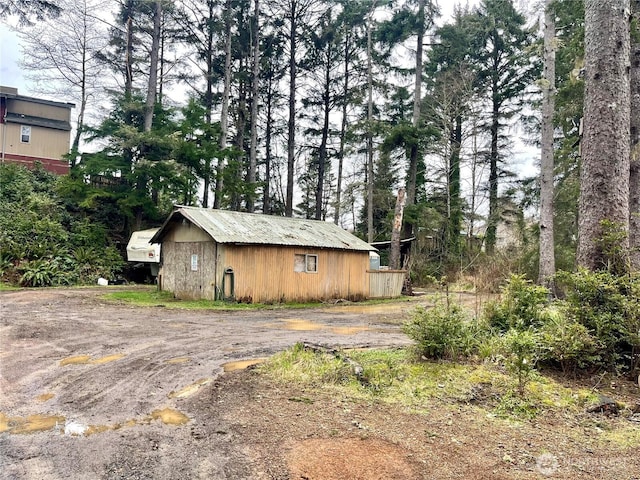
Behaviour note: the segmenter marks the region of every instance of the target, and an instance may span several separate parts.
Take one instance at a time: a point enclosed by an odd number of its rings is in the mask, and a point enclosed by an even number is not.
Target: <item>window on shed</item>
[[[318,269],[318,256],[314,254],[294,254],[294,272],[317,273]]]

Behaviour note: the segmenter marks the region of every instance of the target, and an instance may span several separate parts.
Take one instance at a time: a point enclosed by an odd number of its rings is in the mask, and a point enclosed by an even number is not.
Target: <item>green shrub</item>
[[[71,283],[71,273],[64,268],[68,260],[61,257],[54,258],[47,258],[29,261],[20,265],[18,269],[22,274],[20,281],[20,285],[28,287],[46,287],[67,284]]]
[[[576,273],[559,272],[557,276],[558,284],[566,297],[566,313],[568,318],[584,326],[600,347],[601,359],[594,364],[610,368],[625,366],[632,373],[638,369],[638,358],[640,354],[640,278],[627,275],[617,276],[607,271],[592,272],[585,270],[581,270]]]
[[[560,365],[564,374],[575,372],[576,368],[583,368],[598,363],[601,357],[600,353],[601,346],[585,326],[567,316],[561,311],[555,311],[556,315],[550,315],[540,331],[540,341],[544,359]]]
[[[502,290],[502,299],[497,302],[489,302],[485,308],[484,315],[490,326],[504,332],[514,328],[521,330],[540,326],[543,322],[541,315],[548,302],[549,292],[546,288],[532,284],[521,275],[512,275]]]
[[[541,354],[542,346],[540,340],[540,335],[532,329],[524,330],[511,329],[502,337],[501,354],[503,362],[508,371],[516,376],[518,381],[518,390],[520,395],[524,395],[524,389],[534,371]]]
[[[477,331],[469,322],[460,306],[455,303],[449,307],[438,302],[433,308],[427,309],[419,307],[413,314],[411,319],[403,325],[403,331],[416,342],[416,348],[419,355],[429,358],[440,359],[446,358],[453,359],[470,355],[476,352],[479,343]]]

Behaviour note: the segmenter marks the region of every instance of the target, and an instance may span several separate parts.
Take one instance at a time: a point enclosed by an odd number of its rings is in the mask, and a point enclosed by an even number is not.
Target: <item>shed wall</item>
[[[202,299],[215,300],[216,244],[212,241],[181,241],[165,240],[162,244],[162,267],[159,278],[159,289],[172,292],[178,299]],[[194,265],[194,254],[196,260]]]
[[[369,294],[369,278],[367,271],[369,264],[369,253],[365,251],[349,251],[322,249],[308,249],[300,247],[218,245],[219,252],[218,279],[221,279],[226,268],[232,268],[234,273],[234,297],[240,301],[257,302],[303,301],[342,298],[355,300],[367,298]],[[296,254],[310,254],[318,256],[318,273],[294,272],[294,258]]]

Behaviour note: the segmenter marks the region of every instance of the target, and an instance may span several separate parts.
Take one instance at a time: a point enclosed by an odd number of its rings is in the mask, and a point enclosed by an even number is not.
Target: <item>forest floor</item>
[[[640,479],[640,425],[628,417],[583,412],[577,415],[556,410],[524,422],[495,417],[484,405],[431,397],[419,412],[373,400],[354,399],[324,388],[277,383],[258,369],[241,369],[247,360],[257,361],[302,341],[345,348],[404,346],[411,344],[398,327],[416,305],[429,305],[427,297],[389,304],[331,306],[326,308],[237,311],[184,310],[155,307],[133,307],[103,300],[103,289],[27,289],[0,293],[0,478],[17,479],[337,479]],[[593,377],[567,383],[594,388],[629,406],[640,401],[640,389],[630,382]],[[471,308],[478,300],[468,297]]]

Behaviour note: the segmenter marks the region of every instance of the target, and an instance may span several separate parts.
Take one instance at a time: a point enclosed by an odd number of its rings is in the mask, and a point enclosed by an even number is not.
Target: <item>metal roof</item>
[[[149,242],[160,243],[167,231],[167,227],[171,221],[182,217],[196,225],[212,237],[217,243],[229,244],[278,245],[365,251],[375,251],[374,247],[360,239],[333,223],[321,221],[210,209],[180,206],[176,206],[172,213],[158,232]]]

